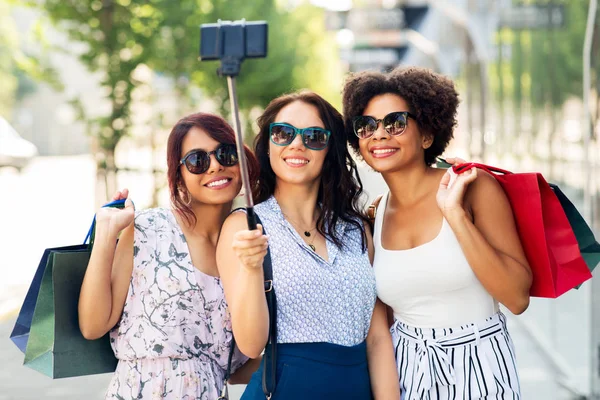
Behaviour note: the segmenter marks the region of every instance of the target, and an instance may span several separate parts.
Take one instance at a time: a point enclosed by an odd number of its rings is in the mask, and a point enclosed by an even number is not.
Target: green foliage
[[[173,78],[180,101],[179,107],[182,113],[195,106],[191,102],[190,89],[192,85],[200,87],[204,95],[214,100],[222,112],[226,113],[228,102],[226,81],[216,76],[217,63],[198,62],[200,24],[220,20],[266,20],[269,24],[269,46],[267,59],[248,60],[244,62],[238,81],[239,105],[246,116],[253,107],[263,107],[273,98],[285,92],[303,87],[311,88],[323,93],[335,102],[339,96],[339,77],[335,76],[335,47],[323,48],[322,43],[332,44],[325,36],[322,11],[312,6],[300,6],[293,13],[278,7],[275,0],[244,1],[240,0],[92,0],[28,0],[44,10],[54,24],[66,32],[72,41],[84,43],[87,47],[78,57],[89,70],[101,74],[101,83],[106,89],[111,105],[111,114],[98,118],[87,118],[80,107],[81,117],[87,120],[91,131],[99,140],[100,147],[112,152],[131,124],[130,109],[132,92],[139,83],[135,78],[135,69],[142,64]]]
[[[153,55],[148,49],[152,45],[155,32],[159,28],[163,18],[161,11],[152,2],[137,0],[52,0],[29,0],[33,4],[39,6],[56,26],[65,32],[71,40],[85,44],[85,49],[79,55],[81,62],[92,72],[99,72],[102,86],[106,88],[107,97],[111,105],[110,114],[96,118],[88,118],[84,115],[92,134],[98,138],[100,146],[108,152],[113,152],[118,142],[126,133],[131,124],[130,109],[132,92],[140,82],[135,79],[134,72],[138,66],[151,60]]]
[[[226,80],[217,77],[218,62],[198,62],[199,42],[199,26],[203,23],[215,22],[219,20],[266,20],[269,24],[269,38],[268,57],[264,59],[249,59],[244,62],[237,83],[240,108],[247,113],[253,107],[265,107],[269,101],[281,94],[301,88],[311,88],[331,98],[334,91],[338,96],[340,79],[335,76],[336,58],[332,39],[325,34],[322,10],[306,5],[295,8],[292,12],[282,9],[272,0],[241,1],[223,0],[183,0],[176,4],[169,2],[164,4],[165,23],[161,31],[156,61],[153,65],[156,69],[179,78],[181,94],[186,92],[185,83],[190,82],[200,87],[206,95],[215,100],[221,111],[227,114],[228,100]]]
[[[57,79],[55,71],[48,66],[46,55],[48,50],[44,39],[44,32],[40,25],[36,24],[29,37],[20,37],[12,17],[12,6],[19,3],[15,0],[0,0],[0,114],[9,118],[14,102],[33,92],[38,82],[45,82],[56,88],[62,87]],[[25,53],[21,47],[32,47],[29,42],[35,42],[36,54]]]
[[[10,9],[7,3],[0,2],[0,116],[8,117],[11,111],[18,82],[14,74],[15,66],[14,54],[18,51],[18,40],[16,32],[10,13]]]
[[[500,73],[505,83],[503,87],[506,94],[512,95],[514,104],[518,109],[524,99],[529,98],[534,109],[540,109],[546,106],[560,107],[569,96],[581,96],[582,89],[583,49],[588,7],[588,1],[554,0],[546,3],[563,4],[565,8],[566,20],[564,27],[555,29],[524,31],[513,31],[505,28],[497,33],[497,44],[511,44],[510,58],[492,67],[492,89],[499,92],[499,83],[494,78]]]

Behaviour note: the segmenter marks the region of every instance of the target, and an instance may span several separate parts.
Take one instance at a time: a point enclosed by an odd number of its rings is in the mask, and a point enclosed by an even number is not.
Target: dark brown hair
[[[429,148],[425,149],[424,160],[427,165],[432,165],[438,156],[442,155],[453,136],[453,130],[457,123],[456,117],[459,100],[453,81],[445,76],[435,73],[428,69],[415,67],[405,68],[399,67],[388,73],[372,72],[362,72],[351,75],[347,80],[343,89],[343,102],[344,120],[349,143],[359,156],[359,140],[353,131],[352,121],[353,117],[362,115],[370,100],[379,95],[390,93],[399,96],[408,103],[409,110],[415,117],[419,128],[424,135],[430,135],[433,139],[433,143]]]
[[[167,169],[171,201],[174,208],[182,214],[186,221],[191,225],[195,225],[197,221],[197,217],[189,206],[185,204],[181,197],[181,191],[186,189],[182,177],[180,164],[183,140],[187,133],[194,127],[201,129],[205,132],[213,139],[220,143],[227,144],[235,144],[235,135],[231,126],[221,117],[213,114],[205,113],[195,113],[180,119],[172,129],[169,136],[167,146],[167,159],[168,171]],[[257,182],[258,176],[258,162],[250,149],[244,145],[249,172],[250,181],[254,191]]]
[[[360,199],[363,189],[355,164],[348,150],[342,116],[333,106],[320,96],[310,91],[302,91],[281,96],[271,101],[263,113],[258,119],[259,132],[256,138],[254,148],[260,167],[260,175],[259,184],[254,193],[255,202],[259,203],[266,200],[273,195],[276,185],[276,177],[270,163],[268,152],[270,139],[269,126],[284,107],[296,101],[300,101],[315,106],[323,123],[325,128],[331,132],[328,148],[321,174],[321,180],[317,200],[321,207],[321,213],[317,221],[317,230],[337,246],[342,248],[342,239],[336,231],[336,225],[340,219],[361,230],[363,239],[363,248],[366,249],[365,234],[363,223],[367,221],[360,211]]]

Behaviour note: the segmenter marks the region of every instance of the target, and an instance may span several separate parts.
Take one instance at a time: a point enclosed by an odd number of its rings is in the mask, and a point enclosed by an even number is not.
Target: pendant
[[[311,235],[312,234],[308,231],[304,231],[304,235],[307,237],[310,237]]]
[[[314,245],[313,244],[309,244],[309,246],[315,253],[316,251],[316,249]]]

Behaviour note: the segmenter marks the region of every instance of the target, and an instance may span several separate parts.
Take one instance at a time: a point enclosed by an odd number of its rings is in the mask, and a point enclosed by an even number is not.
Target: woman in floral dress
[[[115,194],[113,200],[126,199],[124,210],[103,208],[98,211],[94,246],[80,295],[79,310],[80,328],[86,339],[100,338],[110,331],[111,343],[119,362],[105,399],[217,399],[222,393],[232,341],[231,322],[215,260],[216,243],[224,220],[230,212],[233,200],[240,191],[241,183],[233,130],[222,118],[211,114],[197,113],[180,120],[170,132],[167,149],[168,176],[172,208],[159,208],[135,211],[126,189]],[[246,148],[252,182],[256,182],[258,164],[251,152]],[[233,371],[243,365],[247,358],[235,351],[232,367]],[[242,381],[252,367],[250,362],[237,371],[238,381]]]

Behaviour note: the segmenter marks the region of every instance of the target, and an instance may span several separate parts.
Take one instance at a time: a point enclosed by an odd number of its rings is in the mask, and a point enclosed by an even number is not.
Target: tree
[[[85,121],[89,132],[96,140],[100,150],[98,174],[104,177],[107,194],[115,190],[116,183],[114,155],[116,146],[131,126],[130,109],[133,91],[139,83],[135,77],[134,71],[153,57],[147,50],[153,40],[153,36],[161,21],[161,13],[151,2],[139,0],[42,0],[30,0],[29,3],[42,9],[56,27],[65,32],[72,41],[84,43],[87,48],[77,56],[90,72],[100,73],[100,84],[106,89],[106,96],[110,110],[106,115],[95,116],[89,113],[74,99],[80,118]]]
[[[537,36],[532,46],[544,48],[534,56],[542,59],[537,63],[553,70],[548,69],[547,73],[541,73],[540,69],[532,72],[532,81],[539,81],[538,85],[547,87],[552,86],[553,90],[548,90],[548,94],[543,99],[542,104],[549,103],[554,107],[561,106],[569,96],[581,96],[583,79],[582,74],[583,69],[582,60],[583,47],[586,25],[581,22],[587,20],[588,2],[580,1],[553,0],[549,3],[564,5],[567,20],[563,28],[548,30]]]
[[[324,31],[324,12],[313,6],[303,5],[290,10],[280,8],[274,0],[241,1],[223,0],[205,1],[183,0],[176,4],[169,2],[165,3],[163,10],[166,17],[161,34],[162,42],[157,51],[161,53],[153,67],[172,75],[178,83],[178,92],[185,97],[190,83],[201,88],[204,93],[215,101],[220,112],[225,115],[229,113],[226,80],[216,77],[218,62],[199,63],[197,57],[199,50],[199,25],[220,20],[266,20],[269,24],[268,55],[266,59],[246,60],[242,66],[241,73],[237,79],[239,105],[247,125],[246,133],[250,133],[250,111],[255,107],[264,108],[270,100],[286,92],[301,88],[313,89],[339,104],[340,71],[332,38],[328,38]]]
[[[96,139],[101,151],[99,170],[106,180],[107,194],[114,190],[116,169],[114,154],[118,143],[131,127],[132,93],[140,84],[135,71],[144,66],[173,78],[182,115],[195,107],[189,92],[192,87],[199,87],[206,96],[213,99],[224,114],[227,110],[228,100],[225,80],[216,77],[217,63],[198,63],[199,24],[224,20],[267,20],[269,24],[269,54],[267,59],[246,61],[242,67],[242,73],[238,79],[239,103],[246,121],[250,121],[250,111],[256,107],[263,107],[273,98],[285,92],[302,87],[307,87],[331,94],[333,85],[339,85],[340,80],[332,79],[332,47],[326,50],[320,47],[324,36],[323,12],[312,6],[300,6],[292,13],[278,6],[276,0],[260,0],[249,2],[242,0],[92,0],[28,0],[43,10],[57,27],[66,32],[71,40],[86,44],[86,50],[79,55],[81,62],[92,72],[100,73],[102,86],[106,89],[110,110],[107,115],[91,116],[79,103],[80,119],[86,121],[90,134]]]
[[[43,39],[44,31],[39,29],[35,29],[35,39],[39,45],[37,54],[33,55],[24,53],[21,49],[22,40],[19,36],[11,12],[12,3],[0,1],[0,115],[9,118],[15,101],[33,91],[34,81],[44,81],[55,87],[60,87],[53,70],[45,64]]]
[[[549,0],[535,2],[545,4],[564,5],[566,21],[563,27],[534,30],[512,30],[504,27],[498,34],[498,43],[511,44],[510,59],[504,57],[492,68],[497,83],[492,86],[502,100],[508,93],[512,98],[516,125],[515,135],[523,134],[521,120],[525,104],[531,107],[531,112],[538,116],[549,113],[551,122],[550,139],[554,137],[558,120],[557,111],[570,96],[580,97],[582,89],[582,56],[585,27],[588,1]],[[533,131],[534,137],[538,127],[534,121]],[[514,4],[522,4],[527,2],[514,0]]]

